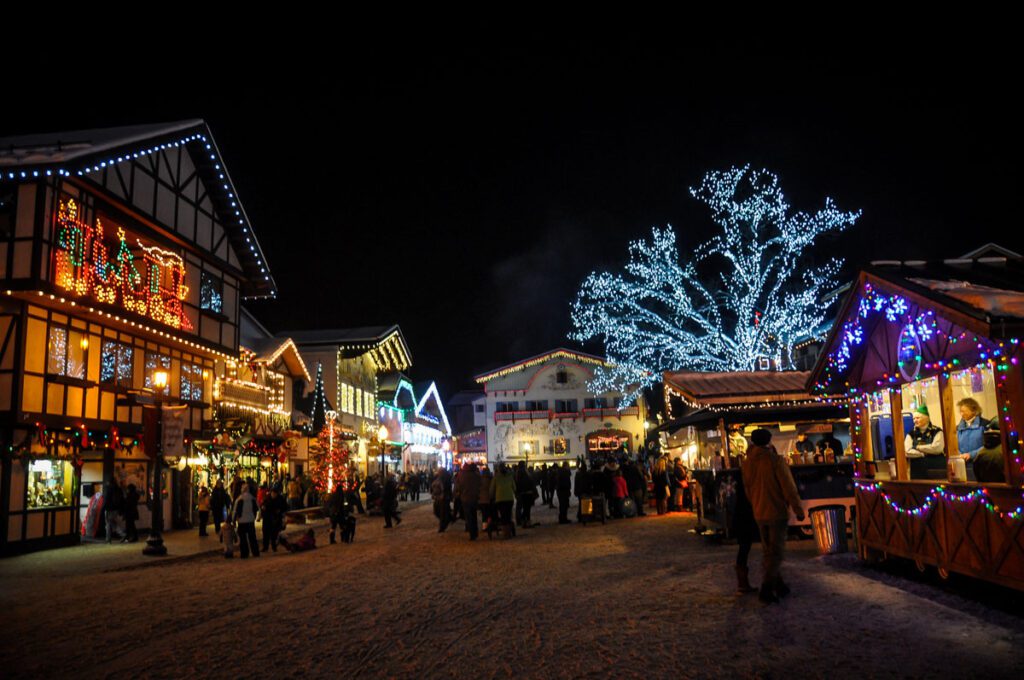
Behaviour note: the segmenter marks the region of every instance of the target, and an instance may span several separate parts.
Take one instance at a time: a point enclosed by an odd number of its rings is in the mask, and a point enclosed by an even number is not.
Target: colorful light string
[[[855,485],[862,491],[875,492],[879,493],[888,506],[899,514],[917,517],[923,517],[933,508],[936,502],[940,500],[951,503],[965,503],[978,502],[990,512],[1004,518],[1015,520],[1020,519],[1024,512],[1024,494],[1021,499],[1022,505],[1018,505],[1012,510],[1003,510],[993,502],[986,488],[976,489],[963,494],[958,494],[948,491],[944,485],[938,485],[934,487],[927,493],[924,501],[918,506],[914,508],[907,508],[902,506],[885,491],[882,484],[877,482],[854,481]]]

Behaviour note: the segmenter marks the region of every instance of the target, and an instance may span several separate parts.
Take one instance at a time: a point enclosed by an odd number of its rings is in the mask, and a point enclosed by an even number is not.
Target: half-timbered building
[[[239,300],[275,296],[275,283],[209,128],[201,119],[175,123],[0,138],[0,426],[3,454],[0,470],[0,551],[11,553],[79,542],[81,537],[103,537],[103,528],[95,516],[102,487],[112,481],[135,485],[141,496],[139,527],[149,526],[148,498],[156,438],[153,426],[144,429],[145,413],[160,405],[176,405],[186,440],[198,436],[211,415],[212,379],[239,357]],[[172,510],[173,471],[166,471],[163,515],[168,525],[178,517]]]

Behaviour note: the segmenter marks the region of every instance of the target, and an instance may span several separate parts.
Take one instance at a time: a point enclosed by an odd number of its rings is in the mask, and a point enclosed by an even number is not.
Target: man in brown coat
[[[770,444],[772,434],[766,429],[757,429],[750,435],[753,445],[746,451],[746,459],[742,467],[743,484],[753,510],[753,514],[760,530],[763,552],[764,577],[759,596],[764,603],[778,602],[778,597],[787,595],[789,590],[782,580],[780,570],[783,559],[788,526],[788,511],[791,507],[798,520],[803,520],[804,512],[793,477],[786,463]]]

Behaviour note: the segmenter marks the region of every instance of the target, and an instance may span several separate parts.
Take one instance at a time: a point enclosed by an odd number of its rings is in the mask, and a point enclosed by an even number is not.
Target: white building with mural
[[[579,455],[591,460],[623,447],[634,455],[644,441],[646,409],[642,402],[626,407],[621,406],[622,394],[614,392],[595,394],[587,386],[596,367],[609,365],[603,358],[572,350],[560,348],[478,375],[475,380],[485,388],[486,406],[487,455],[489,463],[526,461],[530,464],[574,461]]]

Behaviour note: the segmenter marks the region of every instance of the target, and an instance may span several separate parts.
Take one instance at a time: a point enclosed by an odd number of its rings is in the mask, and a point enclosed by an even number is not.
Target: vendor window
[[[73,476],[70,462],[61,460],[43,459],[29,462],[27,493],[27,509],[35,509],[70,506],[72,501],[72,486]]]
[[[943,410],[937,378],[933,377],[905,384],[902,388],[902,394],[904,429],[904,446],[911,479],[928,479],[941,480],[946,479],[946,433],[943,426]]]
[[[947,448],[950,460],[961,459],[965,467],[960,471],[958,463],[952,474],[963,473],[968,480],[988,483],[1005,481],[1005,458],[999,433],[998,408],[994,374],[990,363],[983,363],[950,374],[949,381],[950,402],[947,407],[951,413],[947,438]]]
[[[49,331],[48,343],[47,370],[49,374],[69,377],[79,379],[85,379],[86,371],[86,353],[88,346],[88,340],[85,333],[77,330],[60,327],[51,327]]]

